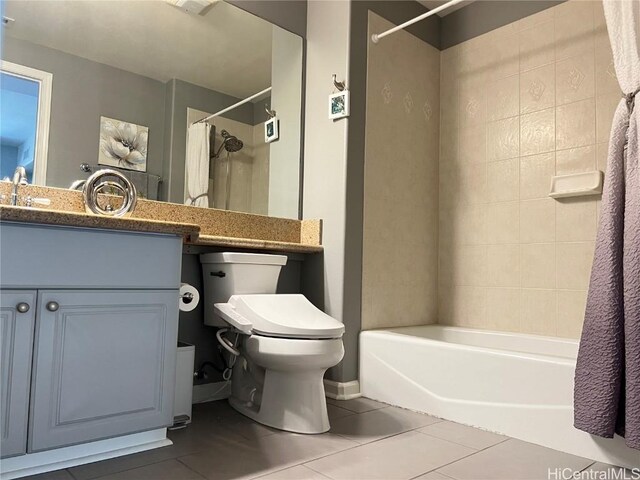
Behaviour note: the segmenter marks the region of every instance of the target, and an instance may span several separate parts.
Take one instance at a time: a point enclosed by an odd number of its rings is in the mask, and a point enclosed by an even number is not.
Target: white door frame
[[[32,183],[38,185],[45,185],[46,181],[49,131],[51,106],[52,86],[53,75],[51,73],[39,70],[2,60],[1,67],[2,72],[34,81],[38,82],[39,90],[36,137],[35,142],[33,179]]]

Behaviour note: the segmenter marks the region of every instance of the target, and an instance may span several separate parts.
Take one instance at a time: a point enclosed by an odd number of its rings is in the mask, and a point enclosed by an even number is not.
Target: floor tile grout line
[[[331,406],[337,408],[341,410],[344,410],[348,412],[355,413],[361,413],[359,412],[355,412],[346,407],[332,403],[327,402],[327,406]]]
[[[67,471],[72,478],[72,479],[76,480],[80,480],[79,478],[74,475],[70,469],[71,467],[67,468],[64,470]]]
[[[599,463],[596,461],[594,461],[586,467],[580,470],[580,472],[583,472],[592,467],[597,463]],[[587,459],[590,460],[592,459]]]
[[[328,402],[328,404],[330,404],[341,409],[349,411],[353,413],[354,414],[362,414],[371,412],[385,409],[391,407],[392,407],[392,405],[382,404],[384,405],[380,407],[358,412],[350,409],[348,407],[337,404],[336,403]],[[398,408],[400,407],[395,407]]]
[[[114,471],[96,476],[84,477],[77,477],[70,469],[76,467],[69,467],[67,470],[75,480],[98,480],[106,476],[117,474],[160,463],[170,460],[178,460],[183,457],[204,452],[205,445],[202,450],[198,450],[178,456],[174,456],[156,460],[137,466]],[[137,452],[129,455],[138,455],[148,453],[157,452],[156,448],[151,450]],[[101,461],[118,460],[127,456],[123,456],[121,457],[115,457]],[[100,462],[91,462],[86,464],[75,466],[80,467],[87,465],[95,464]],[[170,445],[160,448],[167,448],[172,446]]]
[[[264,477],[269,475],[274,474],[288,470],[297,467],[302,467],[307,469],[313,472],[314,473],[318,474],[325,478],[329,480],[335,480],[326,475],[316,471],[305,465],[301,463],[291,466],[268,473],[261,475],[257,477],[252,477],[247,480],[259,480]]]
[[[446,478],[447,479],[456,480],[460,480],[455,478],[438,471],[438,469],[443,467],[437,467],[437,468],[421,474],[415,477],[413,477],[408,480],[415,480],[419,478],[424,475],[426,475],[432,473],[436,473]]]
[[[422,428],[439,423],[445,421],[436,417],[431,418],[436,418],[437,421],[429,424],[417,427],[409,428],[409,429],[386,436],[364,443],[360,443],[345,436],[337,433],[333,433],[331,434],[336,435],[344,439],[351,441],[355,443],[359,443],[358,446],[368,445],[374,443],[406,433],[413,431],[416,431]],[[429,416],[428,414],[423,414]]]
[[[333,480],[332,478],[320,472],[318,472],[307,466],[303,464],[298,464],[298,466],[304,467],[312,472],[316,473],[329,480]]]
[[[442,440],[447,441],[447,440],[431,436],[418,431],[418,429],[426,427],[427,425],[423,427],[418,427],[402,432],[401,432],[360,445],[355,446],[310,460],[300,464],[314,471],[315,472],[326,476],[309,465],[308,464],[333,455],[351,450],[355,448],[366,446],[404,434],[411,432],[414,432]],[[421,473],[412,479],[416,478],[427,473],[432,472],[456,462],[464,459],[512,439],[509,437],[495,444],[473,452],[467,455],[461,457],[451,462],[439,466],[426,472]],[[454,442],[449,442],[456,445],[463,446]]]
[[[179,457],[176,457],[174,460],[176,461],[187,468],[189,470],[193,472],[204,480],[207,480],[207,477],[203,475],[199,472],[190,467],[190,466],[182,461],[181,461]]]
[[[317,472],[310,467],[306,465],[306,464],[326,457],[346,451],[381,440],[383,439],[374,440],[365,444],[359,444],[342,436],[337,434],[333,434],[340,438],[340,439],[348,441],[355,444],[344,449],[340,449],[327,454],[316,457],[293,464],[288,465],[281,469],[269,473],[265,473],[257,477],[251,477],[251,479],[257,479],[263,476],[297,466],[304,466],[309,469],[326,477],[327,476],[321,473],[322,472]],[[189,453],[175,458],[175,459],[184,464],[182,459],[193,454]],[[390,438],[394,436],[399,435],[407,432],[402,432],[383,438]],[[200,451],[195,453],[201,453]],[[244,445],[244,442],[241,443]]]
[[[434,434],[423,432],[418,429],[416,431],[421,434],[425,435],[442,440],[447,441],[454,444],[475,450],[477,450],[476,447],[472,447],[449,439],[440,437]],[[508,437],[501,440],[491,445],[481,448],[484,449],[489,448],[495,445],[497,445],[512,438]],[[498,434],[491,432],[486,432],[496,435],[500,435],[504,437],[504,435]],[[484,432],[484,430],[476,429]],[[420,428],[426,428],[425,426]],[[474,427],[468,427],[471,428],[476,428]]]
[[[112,471],[108,473],[97,475],[99,476],[94,476],[79,478],[74,475],[70,472],[75,480],[98,480],[107,476],[119,474],[130,471],[140,468],[146,467],[160,463],[170,460],[178,460],[178,457],[171,458],[166,458],[156,461],[154,461],[129,468],[124,468],[126,469]],[[121,457],[115,457],[112,459],[123,458]],[[88,463],[83,465],[90,465],[92,463]],[[106,459],[105,461],[112,460],[110,459]],[[96,463],[98,462],[91,462]]]
[[[102,474],[97,476],[93,476],[80,479],[67,469],[68,473],[76,480],[98,480],[107,476],[120,474],[142,468],[158,464],[164,462],[173,460],[177,461],[188,468],[188,466],[179,460],[179,457],[168,457],[160,460],[142,464],[131,468],[127,468],[120,470],[112,471],[108,473]],[[193,471],[197,474],[203,478],[203,480],[206,480],[206,478],[197,472]],[[123,458],[121,457],[115,457],[112,459]],[[92,463],[88,463],[83,465],[90,465]],[[105,461],[112,460],[110,459],[106,459]],[[138,453],[144,453],[143,451]],[[201,453],[199,452],[193,452],[196,453]],[[136,455],[135,453],[131,455]],[[98,462],[91,462],[96,463]]]
[[[413,428],[405,431],[400,432],[374,440],[364,443],[360,444],[341,450],[309,460],[299,464],[304,466],[314,471],[314,472],[322,474],[322,472],[317,471],[307,464],[323,459],[336,454],[348,451],[353,449],[370,445],[405,434],[411,432],[415,432],[419,434],[423,434],[417,430],[443,421],[445,420],[438,419],[438,421],[431,424]],[[347,440],[357,443],[343,436],[338,434],[333,434]],[[510,440],[508,438],[503,441]],[[436,436],[431,438],[437,438]],[[439,440],[444,440],[443,438]],[[469,446],[465,448],[470,448]],[[456,442],[449,442],[452,443]]]
[[[511,438],[507,438],[493,445],[484,448],[476,451],[468,455],[466,455],[450,462],[446,463],[426,472],[424,472],[409,480],[413,480],[419,477],[428,473],[435,472],[446,476],[455,480],[459,480],[454,477],[438,472],[438,470],[463,460],[490,449],[498,445],[511,440]]]
[[[416,430],[416,429],[409,430],[397,433],[362,444],[358,444],[335,452],[320,456],[316,458],[309,460],[305,461],[298,465],[303,465],[317,473],[321,473],[311,467],[312,466],[306,465],[309,463],[326,458],[339,453],[346,452],[353,449],[374,444],[375,443],[401,435]],[[342,436],[338,434],[334,434],[341,438],[352,442],[357,443]]]
[[[328,404],[335,408],[336,408],[345,412],[346,412],[346,414],[339,417],[332,419],[330,415],[329,417],[329,421],[336,420],[343,418],[348,417],[355,415],[359,415],[360,414],[347,409],[331,404]]]

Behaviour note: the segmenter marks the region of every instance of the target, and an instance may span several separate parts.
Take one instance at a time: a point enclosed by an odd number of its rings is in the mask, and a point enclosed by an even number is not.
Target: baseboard
[[[231,382],[221,381],[223,382],[217,382],[198,385],[194,385],[192,403],[202,403],[225,399],[229,397],[231,393]]]
[[[325,395],[330,398],[338,400],[348,400],[360,397],[361,396],[359,380],[347,382],[338,382],[326,379],[324,379]]]
[[[5,480],[29,476],[113,458],[171,445],[171,441],[166,438],[166,428],[97,441],[35,453],[3,459],[0,479]]]

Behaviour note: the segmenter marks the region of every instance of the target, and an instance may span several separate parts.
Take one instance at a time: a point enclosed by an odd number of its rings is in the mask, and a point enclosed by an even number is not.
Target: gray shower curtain
[[[595,253],[575,377],[574,400],[574,427],[592,434],[610,438],[616,433],[625,437],[626,444],[631,448],[640,449],[640,154],[640,99],[636,99],[640,85],[640,23],[639,0],[604,0],[605,13],[617,77],[624,95],[614,115],[608,154],[608,163],[602,200],[601,218],[597,236]]]

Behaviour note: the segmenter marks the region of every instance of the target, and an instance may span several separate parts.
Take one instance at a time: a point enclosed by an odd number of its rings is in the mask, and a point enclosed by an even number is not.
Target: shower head
[[[227,130],[222,130],[221,135],[224,139],[223,143],[226,150],[231,153],[239,151],[243,148],[243,142],[236,137],[230,134]]]
[[[222,137],[222,143],[215,155],[215,157],[218,157],[223,147],[227,152],[232,153],[240,151],[243,147],[243,142],[236,137],[232,135],[227,131],[223,129],[220,133]]]

